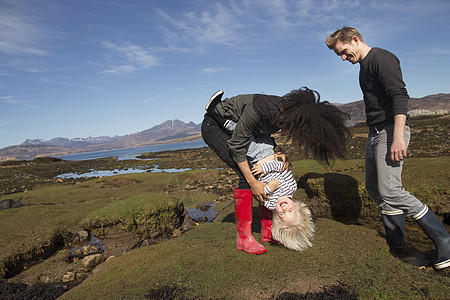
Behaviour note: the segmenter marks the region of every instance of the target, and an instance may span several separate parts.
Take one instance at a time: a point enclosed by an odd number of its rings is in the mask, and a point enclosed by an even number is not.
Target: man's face
[[[336,44],[334,50],[335,53],[342,58],[343,61],[348,61],[352,63],[353,64],[359,63],[362,61],[361,54],[361,50],[359,46],[360,44],[359,40],[354,41],[356,40],[353,39],[350,43],[343,43],[343,42],[339,40]]]

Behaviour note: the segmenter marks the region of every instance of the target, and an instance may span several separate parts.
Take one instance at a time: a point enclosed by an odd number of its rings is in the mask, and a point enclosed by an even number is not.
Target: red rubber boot
[[[272,221],[273,212],[264,206],[260,204],[259,207],[259,211],[261,222],[261,240],[263,243],[268,242],[278,245],[281,245],[281,243],[273,238],[271,233]]]
[[[237,231],[237,235],[236,248],[239,250],[244,251],[251,254],[261,254],[266,253],[266,249],[259,243],[253,238],[251,226],[252,224],[252,195],[251,190],[241,190],[235,187],[234,191],[235,203],[235,219]]]

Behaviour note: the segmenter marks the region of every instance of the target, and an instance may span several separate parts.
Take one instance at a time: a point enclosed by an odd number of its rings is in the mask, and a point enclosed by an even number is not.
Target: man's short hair
[[[350,43],[353,37],[356,36],[360,41],[364,42],[364,41],[359,31],[352,27],[344,26],[328,36],[326,40],[326,45],[327,45],[329,49],[334,50],[335,46],[338,41],[340,41],[343,43]]]

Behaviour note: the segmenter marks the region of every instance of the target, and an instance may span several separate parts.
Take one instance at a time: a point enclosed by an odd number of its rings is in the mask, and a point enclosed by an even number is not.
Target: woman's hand
[[[253,196],[258,202],[263,202],[268,198],[266,194],[264,192],[265,183],[257,180],[253,175],[251,171],[247,161],[243,161],[245,162],[237,162],[237,164],[239,168],[243,174],[247,182],[250,186]]]
[[[264,188],[266,185],[267,184],[261,181],[256,180],[248,184],[252,187],[251,188],[252,193],[255,200],[263,204],[268,197],[264,192]]]
[[[275,152],[274,156],[275,160],[280,160],[283,162],[283,166],[282,171],[292,168],[290,167],[292,166],[288,159],[287,155],[285,154],[283,150],[280,146],[277,146],[274,148]]]
[[[252,172],[253,176],[258,176],[263,177],[265,175],[263,170],[261,164],[257,163],[253,165]]]

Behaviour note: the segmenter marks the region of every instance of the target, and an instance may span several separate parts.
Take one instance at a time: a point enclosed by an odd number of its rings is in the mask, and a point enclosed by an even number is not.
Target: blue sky
[[[323,42],[329,34],[339,27],[349,25],[359,29],[368,45],[382,47],[395,53],[400,59],[407,88],[411,97],[422,97],[433,93],[449,93],[450,71],[450,2],[446,0],[371,1],[345,0],[231,0],[224,1],[194,0],[126,0],[40,0],[32,1],[0,0],[0,148],[21,143],[27,139],[50,139],[56,137],[76,137],[125,135],[148,129],[169,119],[200,123],[203,116],[205,103],[216,90],[223,89],[226,97],[244,93],[263,93],[281,95],[305,85],[320,92],[322,100],[339,103],[347,103],[363,99],[358,84],[359,65],[342,62]]]

